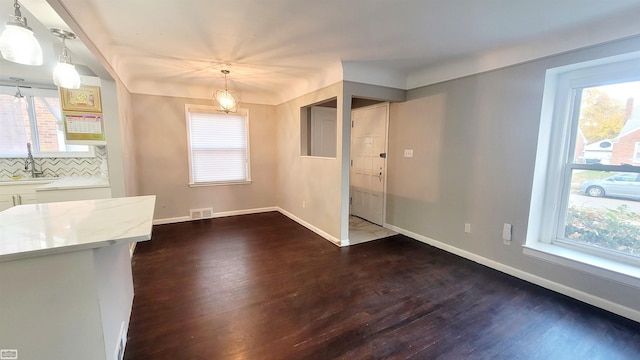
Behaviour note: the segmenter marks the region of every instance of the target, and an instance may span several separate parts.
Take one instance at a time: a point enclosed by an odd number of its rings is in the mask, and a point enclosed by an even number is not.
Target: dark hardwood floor
[[[125,359],[509,359],[640,359],[640,324],[568,298],[402,236],[340,249],[277,212],[158,226],[154,227],[152,240],[138,244],[133,260],[135,295]]]

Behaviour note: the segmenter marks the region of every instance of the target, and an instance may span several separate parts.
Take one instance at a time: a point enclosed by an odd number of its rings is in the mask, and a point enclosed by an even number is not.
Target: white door
[[[386,133],[388,118],[388,103],[352,110],[350,188],[350,213],[379,225],[383,225],[384,207],[385,198],[384,196],[386,172]]]
[[[336,157],[337,119],[337,108],[321,107],[316,106],[311,108],[311,156],[332,157]]]

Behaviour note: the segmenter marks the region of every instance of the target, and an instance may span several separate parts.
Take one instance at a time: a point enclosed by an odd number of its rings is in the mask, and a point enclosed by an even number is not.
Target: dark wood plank
[[[133,259],[135,296],[125,359],[406,359],[640,359],[640,324],[522,281],[400,235],[347,248],[339,248],[276,212],[153,227],[153,241],[139,243]]]

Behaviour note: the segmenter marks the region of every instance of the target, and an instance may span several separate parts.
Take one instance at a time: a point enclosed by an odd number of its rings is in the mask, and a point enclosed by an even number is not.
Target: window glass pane
[[[640,256],[640,178],[638,173],[611,172],[586,170],[573,170],[572,174],[568,208],[564,226],[564,238],[568,240],[634,255]]]
[[[16,88],[12,87],[0,86],[0,156],[9,157],[21,157],[26,155],[26,143],[32,143],[34,156],[48,155],[53,156],[58,156],[60,152],[68,152],[89,153],[90,149],[88,145],[69,145],[65,144],[64,128],[61,117],[60,101],[57,90],[30,88],[21,89],[24,98],[16,100],[15,96]]]
[[[61,106],[59,97],[43,96],[33,96],[39,144],[39,153],[54,152],[89,152],[89,145],[67,145],[65,141],[64,127],[61,115]]]
[[[638,81],[586,88],[582,90],[579,119],[579,126],[575,140],[574,162],[590,164],[610,164],[615,165],[639,163],[635,144],[640,141],[640,83]]]
[[[64,142],[64,138],[60,139],[58,135],[58,122],[60,119],[60,103],[58,98],[34,97],[34,105],[37,127],[40,152],[48,152],[65,151]]]
[[[31,130],[30,126],[26,99],[17,100],[13,95],[4,94],[0,94],[0,154],[6,156],[25,156],[27,150],[26,143],[31,142]]]

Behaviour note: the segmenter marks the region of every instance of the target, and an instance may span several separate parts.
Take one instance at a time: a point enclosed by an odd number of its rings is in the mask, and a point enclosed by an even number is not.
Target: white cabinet
[[[102,187],[98,188],[85,188],[67,189],[45,190],[39,189],[37,192],[37,203],[46,203],[66,201],[86,200],[111,198],[111,191],[110,187]]]
[[[42,184],[12,184],[10,185],[6,185],[0,186],[0,211],[7,209],[14,206],[25,204],[33,204],[37,202],[35,187]]]
[[[7,209],[14,206],[14,196],[12,195],[0,195],[0,211]]]
[[[67,177],[43,186],[36,187],[37,199],[37,203],[45,203],[69,201],[100,199],[111,198],[111,189],[107,179],[100,177]]]

